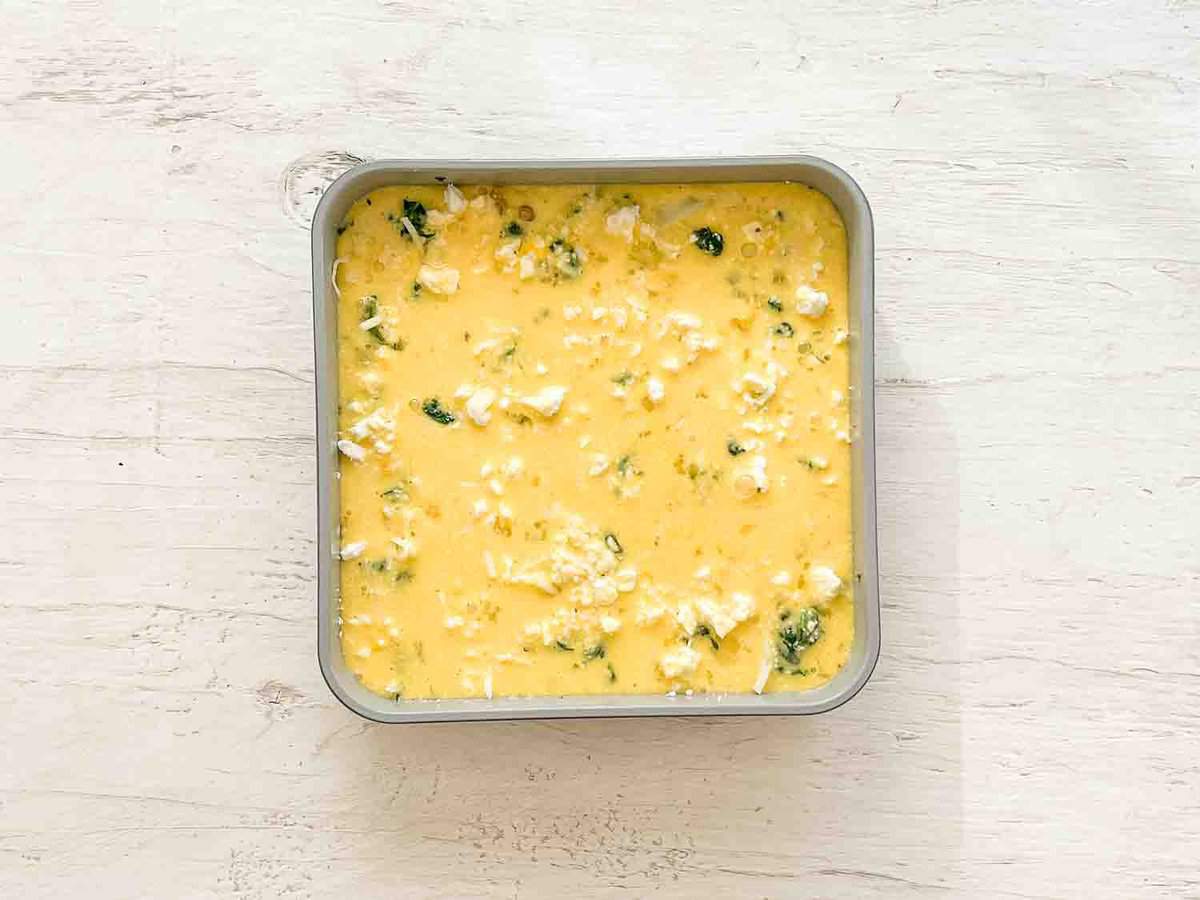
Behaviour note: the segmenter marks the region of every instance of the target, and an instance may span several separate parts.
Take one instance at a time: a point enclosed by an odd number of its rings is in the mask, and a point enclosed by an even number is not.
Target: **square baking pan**
[[[380,161],[361,164],[343,174],[324,192],[312,224],[317,452],[318,654],[321,671],[333,694],[351,710],[368,719],[385,723],[594,717],[710,715],[814,714],[831,710],[854,696],[868,680],[879,656],[880,632],[875,482],[873,347],[873,224],[869,205],[859,186],[842,169],[813,156],[597,161]],[[792,182],[808,185],[827,195],[839,210],[847,230],[848,247],[852,453],[852,503],[855,616],[855,640],[845,667],[830,682],[812,690],[771,693],[509,697],[432,700],[395,700],[375,694],[360,684],[343,660],[339,634],[339,541],[337,298],[331,285],[338,226],[354,201],[378,187],[401,184],[443,184],[477,184]]]

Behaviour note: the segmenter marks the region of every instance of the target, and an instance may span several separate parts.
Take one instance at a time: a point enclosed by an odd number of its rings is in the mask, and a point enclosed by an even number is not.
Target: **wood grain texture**
[[[236,4],[7,3],[0,73],[2,326],[0,330],[0,703],[0,895],[28,897],[556,897],[1200,896],[1200,178],[1200,5],[1193,0],[1086,2],[593,2]],[[876,678],[853,703],[821,719],[579,722],[386,728],[358,721],[331,698],[315,668],[313,383],[307,218],[324,184],[357,158],[707,155],[803,152],[825,156],[851,170],[872,200],[877,221],[879,493],[885,644]]]

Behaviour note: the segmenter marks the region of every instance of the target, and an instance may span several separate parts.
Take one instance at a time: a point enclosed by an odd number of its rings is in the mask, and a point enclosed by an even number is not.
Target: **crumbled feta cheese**
[[[360,462],[365,459],[366,453],[366,449],[351,440],[342,439],[337,442],[337,447],[341,453],[353,461]]]
[[[362,540],[343,545],[340,551],[340,558],[344,560],[351,560],[359,557],[363,553],[367,546],[367,541]]]
[[[694,578],[698,580],[706,580],[711,577],[711,566],[704,565],[696,569],[693,575]]]
[[[638,221],[640,211],[638,205],[627,205],[608,215],[605,221],[605,226],[608,233],[621,236],[627,241],[632,241],[634,228]]]
[[[502,495],[504,492],[504,485],[497,479],[492,479],[488,482],[488,486],[492,493],[498,496]]]
[[[558,412],[568,389],[561,386],[547,386],[536,393],[520,398],[519,402],[546,417],[552,417]]]
[[[662,358],[660,365],[664,370],[672,372],[678,372],[682,368],[681,363],[678,357],[672,356]]]
[[[828,468],[828,461],[825,457],[817,455],[813,455],[806,460],[806,464],[812,469],[817,470],[824,470]]]
[[[505,475],[510,478],[514,478],[520,475],[524,470],[524,459],[518,456],[512,456],[503,465],[502,470]]]
[[[724,601],[711,597],[700,597],[693,601],[695,608],[691,613],[690,620],[706,622],[719,637],[723,638],[739,624],[745,621],[754,614],[756,605],[753,596],[742,592],[734,592]],[[692,634],[695,630],[694,624],[688,631]]]
[[[831,392],[831,404],[835,406],[840,406],[843,402],[845,398],[843,392],[834,388]]]
[[[511,271],[517,265],[517,255],[520,245],[520,240],[503,243],[494,253],[495,258],[504,264],[505,271]]]
[[[839,329],[835,331],[833,338],[833,343],[837,345],[845,344],[848,338],[848,334],[845,330]]]
[[[789,586],[792,582],[792,574],[785,570],[781,570],[771,577],[771,583],[778,586]]]
[[[748,404],[760,407],[765,405],[774,395],[777,389],[775,381],[752,372],[747,372],[735,383],[734,388]]]
[[[584,435],[579,438],[578,444],[581,449],[585,449],[591,444],[592,438],[588,435]]]
[[[459,615],[452,615],[446,617],[444,621],[444,626],[448,629],[454,629],[462,627],[465,621],[463,617]]]
[[[448,295],[453,294],[459,289],[459,273],[457,269],[446,267],[436,267],[428,265],[422,265],[418,271],[416,280],[424,287],[434,292]]]
[[[368,331],[379,326],[383,323],[383,318],[379,314],[359,322],[359,326],[361,330]]]
[[[368,646],[363,646],[356,651],[356,655],[362,658],[369,658],[372,654],[372,649]]]
[[[606,615],[601,617],[600,624],[603,631],[607,634],[612,634],[619,630],[621,623],[619,619],[613,616]]]
[[[563,316],[565,320],[570,321],[575,319],[582,314],[582,307],[578,305],[568,305],[563,307]]]
[[[473,503],[472,512],[475,518],[480,518],[487,514],[489,508],[487,500],[478,497]]]
[[[808,567],[807,580],[820,602],[828,602],[838,595],[843,585],[841,578],[830,567],[819,565],[815,565]]]
[[[548,367],[542,362],[540,361],[535,364],[535,370],[536,374],[540,375],[544,375],[548,373]]]
[[[399,538],[392,538],[392,543],[396,546],[398,559],[403,560],[409,559],[415,555],[417,550],[417,545],[414,539],[401,537]]]
[[[828,296],[825,292],[816,290],[807,285],[800,285],[795,292],[797,300],[796,310],[802,315],[813,318],[822,316],[828,307]]]
[[[518,273],[520,279],[527,280],[533,277],[536,273],[536,258],[531,252],[520,256]]]
[[[475,424],[481,427],[485,426],[490,422],[492,415],[490,408],[497,396],[497,392],[493,388],[485,387],[475,391],[466,402],[465,409],[468,416]]]
[[[736,495],[743,499],[747,499],[758,494],[764,493],[769,489],[770,483],[766,473],[766,458],[761,455],[755,455],[733,475],[733,488]]]
[[[702,658],[698,651],[687,645],[682,645],[666,653],[659,659],[659,666],[665,676],[669,678],[674,678],[694,671]]]
[[[627,593],[633,591],[637,586],[638,573],[636,567],[625,567],[616,571],[613,576],[613,580],[618,590],[622,593]]]
[[[497,574],[497,570],[494,558],[491,552],[485,550],[483,553],[483,560],[486,572],[490,578],[495,578]]]
[[[461,214],[467,207],[467,202],[465,197],[459,189],[452,184],[447,184],[444,191],[444,201],[448,211],[454,215]]]
[[[663,382],[657,378],[651,376],[646,383],[646,391],[648,399],[655,404],[661,403],[665,396],[665,388]]]
[[[592,455],[592,461],[588,471],[589,476],[598,476],[604,473],[608,469],[610,464],[608,456],[602,453],[596,453]]]

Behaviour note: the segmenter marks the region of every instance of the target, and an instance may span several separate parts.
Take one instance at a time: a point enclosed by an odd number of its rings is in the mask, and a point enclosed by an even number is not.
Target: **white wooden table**
[[[0,196],[0,511],[0,897],[561,897],[1200,896],[1200,84],[1200,7],[1195,0],[1012,3],[952,2],[682,3],[564,0],[557,3],[333,2],[321,3],[7,3],[0,12]],[[804,152],[838,161],[863,184],[877,217],[879,499],[886,644],[874,681],[854,702],[825,718],[380,727],[355,719],[329,695],[315,667],[313,402],[308,218],[321,187],[356,158],[711,155]]]

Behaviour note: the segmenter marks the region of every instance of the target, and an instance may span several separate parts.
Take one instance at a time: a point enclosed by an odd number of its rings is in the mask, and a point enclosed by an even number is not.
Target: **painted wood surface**
[[[676,2],[400,3],[7,3],[0,11],[1,280],[7,289],[0,317],[0,895],[8,897],[583,897],[1200,896],[1200,5],[1193,0],[1105,2]],[[328,694],[315,665],[313,392],[307,220],[323,185],[359,158],[660,156],[816,152],[848,168],[872,199],[877,221],[879,494],[885,645],[873,683],[836,714],[805,720],[618,721],[386,728],[354,719]]]

